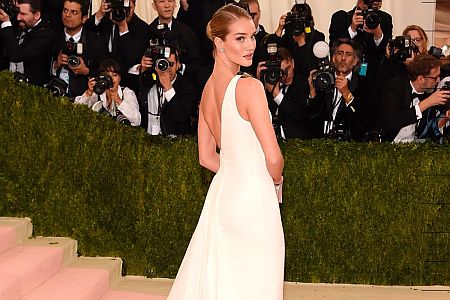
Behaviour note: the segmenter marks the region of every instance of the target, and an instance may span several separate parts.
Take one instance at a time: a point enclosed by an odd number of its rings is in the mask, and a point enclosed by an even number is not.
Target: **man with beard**
[[[58,33],[57,40],[57,55],[53,64],[52,70],[53,74],[68,85],[66,92],[67,96],[74,98],[84,93],[88,86],[88,79],[95,75],[99,63],[105,56],[107,49],[101,39],[94,33],[85,29],[83,25],[86,21],[88,17],[88,6],[86,0],[65,0],[62,15],[64,30]]]
[[[318,135],[337,139],[361,141],[365,139],[367,133],[377,130],[374,118],[375,104],[375,92],[373,80],[367,77],[358,75],[357,68],[361,62],[361,46],[353,40],[346,38],[341,38],[334,43],[331,53],[331,59],[335,69],[335,84],[328,89],[322,90],[316,90],[313,80],[314,70],[310,73],[309,82],[310,93],[309,96],[311,105],[316,106],[321,126],[321,131]]]
[[[438,59],[428,54],[423,54],[418,57],[408,64],[408,75],[396,77],[387,81],[384,85],[382,103],[384,126],[388,140],[395,143],[414,142],[418,139],[433,138],[433,134],[440,135],[435,130],[439,131],[446,124],[441,122],[440,114],[448,115],[448,105],[450,97],[450,91],[442,90],[435,91],[436,86],[440,80],[440,63]]]
[[[44,26],[41,17],[41,6],[39,0],[18,0],[16,5],[18,10],[17,19],[17,26],[12,26],[10,16],[0,9],[0,19],[1,25],[0,34],[1,42],[5,48],[6,60],[10,62],[9,69],[12,72],[18,72],[24,74],[30,83],[41,86],[49,82],[50,74],[51,55],[55,40],[54,33],[49,29]]]

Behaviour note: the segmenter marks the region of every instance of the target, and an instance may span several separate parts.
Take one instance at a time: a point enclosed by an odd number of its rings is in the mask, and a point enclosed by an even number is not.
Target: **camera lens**
[[[314,88],[318,90],[326,90],[331,88],[334,84],[334,75],[328,72],[317,72],[314,77],[313,80]]]
[[[166,59],[157,59],[155,63],[156,69],[162,72],[164,72],[168,70],[169,68],[169,61]]]
[[[369,29],[373,30],[377,28],[381,21],[379,16],[375,13],[370,13],[366,16],[365,21],[365,23],[368,29]]]
[[[80,64],[80,59],[76,56],[69,56],[68,61],[68,65],[72,67],[78,67]]]
[[[119,22],[125,20],[127,13],[125,9],[126,8],[116,8],[111,10],[111,16],[112,20]]]

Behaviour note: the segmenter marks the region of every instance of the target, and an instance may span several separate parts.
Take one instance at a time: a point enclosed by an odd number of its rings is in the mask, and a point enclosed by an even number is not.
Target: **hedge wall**
[[[128,273],[160,277],[174,277],[198,219],[212,174],[198,166],[196,138],[163,138],[147,136],[143,130],[118,125],[107,117],[95,114],[85,106],[75,105],[65,99],[52,97],[45,90],[14,83],[9,73],[0,73],[0,216],[31,216],[36,235],[68,236],[78,240],[80,255],[121,256],[127,264]],[[450,147],[430,144],[410,145],[336,143],[329,141],[314,141],[304,142],[292,140],[281,144],[285,160],[285,185],[282,215],[286,241],[285,279],[289,281],[411,285],[450,284],[450,208],[449,193]]]

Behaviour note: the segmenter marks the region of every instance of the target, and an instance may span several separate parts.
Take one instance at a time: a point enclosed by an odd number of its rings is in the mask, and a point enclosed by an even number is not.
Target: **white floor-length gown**
[[[210,186],[200,218],[167,300],[281,300],[283,296],[284,254],[284,238],[278,203],[272,179],[267,170],[263,150],[250,123],[239,115],[236,104],[235,91],[240,75],[236,75],[230,82],[226,90],[222,106],[220,167]]]

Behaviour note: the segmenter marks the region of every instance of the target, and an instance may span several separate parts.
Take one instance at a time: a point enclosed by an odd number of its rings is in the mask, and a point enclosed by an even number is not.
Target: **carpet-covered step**
[[[93,300],[100,299],[107,291],[111,282],[117,280],[120,276],[122,261],[118,258],[96,257],[78,257],[51,277],[40,286],[27,294],[21,300]]]
[[[37,238],[29,239],[1,253],[0,254],[0,300],[13,300],[18,299],[44,283],[48,279],[55,274],[66,264],[72,261],[76,256],[77,245],[76,241],[68,238],[60,238],[56,237],[50,238],[39,237]]]
[[[100,299],[103,300],[165,300],[174,280],[162,278],[146,278],[142,276],[126,276],[120,278],[112,283],[110,290]]]
[[[32,226],[30,218],[20,218],[4,217],[0,217],[0,253],[5,251],[21,243],[31,237],[32,233]]]

